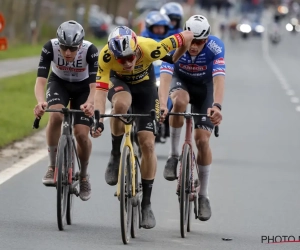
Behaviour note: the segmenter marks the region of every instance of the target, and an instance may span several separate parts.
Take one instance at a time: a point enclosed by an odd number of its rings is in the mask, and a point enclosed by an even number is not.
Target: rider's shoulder
[[[222,40],[218,37],[213,35],[209,35],[207,43],[208,41],[208,43],[212,42],[210,43],[215,43],[223,47],[224,47],[224,44]]]
[[[93,43],[87,40],[83,40],[81,47],[82,49],[87,50],[90,48],[88,47],[95,46]]]

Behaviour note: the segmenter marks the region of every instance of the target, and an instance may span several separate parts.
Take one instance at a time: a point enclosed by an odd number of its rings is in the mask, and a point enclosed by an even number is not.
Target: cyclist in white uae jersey
[[[34,109],[35,116],[39,118],[44,114],[44,110],[47,106],[52,109],[60,109],[68,106],[71,99],[71,108],[84,110],[84,115],[79,114],[74,115],[74,134],[76,138],[78,154],[81,163],[80,182],[80,198],[85,201],[89,199],[91,194],[91,188],[87,171],[88,164],[92,145],[89,138],[90,124],[89,117],[93,115],[94,109],[94,96],[96,84],[96,75],[98,67],[98,50],[92,43],[84,40],[84,29],[80,24],[74,21],[68,21],[61,24],[57,31],[57,38],[49,40],[43,47],[37,73],[37,77],[35,87],[35,95],[38,103]],[[47,186],[53,186],[54,168],[55,164],[57,147],[61,131],[61,127],[63,116],[59,113],[50,113],[46,133],[50,163],[43,179],[43,184]],[[48,79],[46,97],[45,101],[44,89]],[[48,78],[51,62],[52,64],[52,72]]]
[[[167,110],[166,103],[169,92],[173,103],[173,107],[172,112],[184,112],[190,102],[192,106],[192,111],[196,113],[209,114],[210,118],[207,118],[206,115],[194,117],[195,135],[195,142],[198,150],[197,161],[199,168],[199,174],[200,188],[198,201],[199,207],[199,219],[206,222],[211,216],[211,210],[208,195],[208,182],[210,166],[212,161],[212,156],[209,141],[213,127],[220,124],[222,119],[221,111],[224,92],[225,74],[225,61],[224,57],[225,49],[223,42],[218,38],[210,35],[210,26],[206,18],[200,15],[194,15],[187,20],[184,29],[192,31],[195,36],[188,51],[173,65],[164,62],[161,67],[159,94],[161,109],[165,111],[164,117]],[[183,117],[170,116],[170,125],[171,151],[164,170],[164,178],[170,181],[176,180],[176,173],[179,155],[179,143],[181,131],[184,121]]]

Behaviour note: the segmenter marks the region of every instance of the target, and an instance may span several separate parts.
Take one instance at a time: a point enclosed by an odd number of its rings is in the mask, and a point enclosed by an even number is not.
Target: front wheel
[[[66,138],[62,137],[61,141],[59,144],[59,146],[57,158],[57,191],[57,221],[59,230],[64,230],[64,226],[66,221],[66,217],[67,203],[69,191],[68,178],[68,147]]]
[[[191,191],[190,188],[190,184],[191,162],[191,156],[190,147],[187,143],[186,145],[185,143],[183,151],[182,162],[180,178],[180,227],[181,237],[185,239],[186,235],[190,206],[189,196]]]
[[[137,231],[139,227],[139,208],[137,203],[136,206],[132,206],[132,219],[131,232],[131,236],[132,238],[136,238],[137,234]],[[135,191],[136,196],[139,195],[139,176],[138,174],[140,170],[138,166],[139,166],[138,158],[136,156],[135,161],[135,176],[133,176],[135,182],[135,186],[136,192]]]
[[[128,244],[129,243],[131,227],[132,219],[132,209],[131,198],[132,194],[131,190],[132,186],[131,172],[131,166],[130,151],[129,147],[124,147],[123,149],[120,168],[121,168],[120,185],[120,215],[121,229],[122,239],[124,244]]]
[[[74,196],[73,189],[71,193],[70,191],[70,187],[69,189],[67,201],[67,207],[66,220],[68,225],[71,225],[72,223],[73,211],[74,200]],[[75,174],[75,155],[73,146],[70,146],[69,149],[70,154],[72,157],[71,163],[72,168],[69,168],[68,175],[69,179],[73,181],[71,181],[72,186],[78,179],[78,173]],[[70,145],[75,145],[71,142],[72,144]]]

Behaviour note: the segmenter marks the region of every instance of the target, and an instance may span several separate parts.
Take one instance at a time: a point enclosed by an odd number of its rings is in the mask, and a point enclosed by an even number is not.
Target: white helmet
[[[194,34],[194,39],[206,39],[210,34],[211,29],[207,19],[204,16],[200,15],[192,15],[186,22],[184,28],[184,30],[188,30],[193,32]]]

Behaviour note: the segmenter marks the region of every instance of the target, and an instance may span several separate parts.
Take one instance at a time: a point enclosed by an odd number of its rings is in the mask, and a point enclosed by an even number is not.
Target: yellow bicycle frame
[[[126,146],[128,146],[130,150],[130,159],[132,166],[131,172],[132,174],[132,195],[134,198],[136,193],[135,180],[136,173],[135,164],[135,156],[132,143],[130,138],[131,132],[132,124],[124,124],[125,126],[125,140],[122,146],[122,148],[119,166],[119,170],[117,188],[117,197],[121,196],[120,195],[120,185],[121,167],[121,162],[122,158],[123,150]]]

